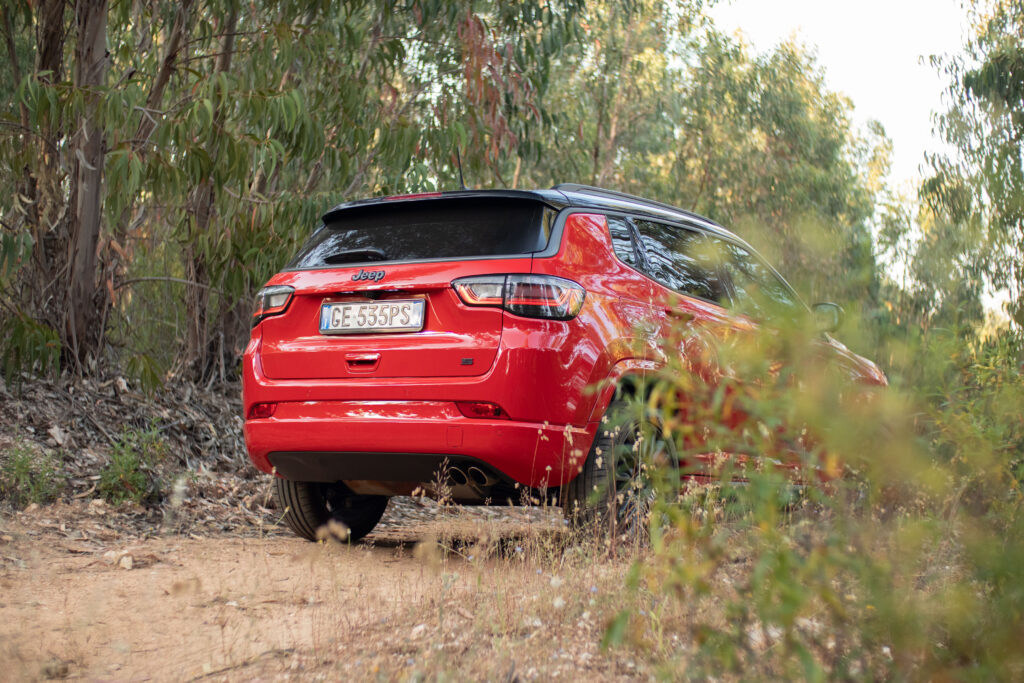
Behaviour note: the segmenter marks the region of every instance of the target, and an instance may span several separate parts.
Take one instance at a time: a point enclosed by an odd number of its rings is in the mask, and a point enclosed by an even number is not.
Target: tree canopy
[[[153,386],[170,373],[200,379],[230,375],[247,336],[250,298],[331,205],[357,197],[457,187],[456,152],[460,151],[467,183],[479,187],[538,187],[572,180],[654,197],[709,216],[751,240],[809,300],[836,299],[873,320],[895,296],[876,261],[880,253],[901,253],[915,274],[917,310],[970,297],[980,267],[993,283],[1018,283],[1023,274],[1005,246],[1021,249],[1018,177],[1021,86],[1015,83],[1020,27],[1019,3],[999,3],[971,48],[976,59],[948,62],[956,106],[941,122],[948,139],[961,141],[961,159],[938,161],[920,204],[927,235],[909,254],[906,244],[912,211],[894,200],[886,182],[890,144],[879,124],[862,131],[851,124],[851,102],[830,89],[812,50],[789,41],[762,55],[714,28],[700,2],[495,2],[452,0],[240,3],[235,0],[2,1],[0,26],[8,58],[0,69],[0,179],[12,191],[0,196],[0,316],[9,332],[0,346],[6,374],[64,366],[85,374],[111,361]],[[962,245],[958,276],[934,277],[952,258],[926,244]],[[966,256],[982,243],[993,256],[983,264]]]

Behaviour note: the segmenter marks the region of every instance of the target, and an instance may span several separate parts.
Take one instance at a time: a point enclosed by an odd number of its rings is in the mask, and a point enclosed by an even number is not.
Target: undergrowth
[[[98,491],[107,501],[116,504],[128,501],[141,504],[159,502],[164,496],[164,486],[159,467],[167,459],[167,446],[155,427],[144,430],[126,428],[110,451],[110,459],[100,472]]]
[[[59,461],[53,455],[46,453],[37,453],[23,443],[17,443],[0,454],[0,499],[8,499],[15,508],[23,508],[31,504],[45,504],[55,501],[66,486],[66,480],[61,470]]]

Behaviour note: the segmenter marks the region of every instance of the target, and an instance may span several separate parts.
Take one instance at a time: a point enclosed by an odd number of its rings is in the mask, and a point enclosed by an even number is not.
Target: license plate
[[[322,303],[319,327],[321,334],[347,334],[419,331],[423,329],[425,302],[422,298],[413,300],[394,300],[367,302],[346,302]]]

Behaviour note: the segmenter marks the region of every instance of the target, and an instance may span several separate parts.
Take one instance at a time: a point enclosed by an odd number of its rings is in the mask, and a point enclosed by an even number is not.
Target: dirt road
[[[443,674],[458,679],[497,680],[634,678],[646,674],[624,653],[602,653],[598,644],[624,579],[624,563],[595,562],[563,541],[557,522],[462,516],[393,527],[356,546],[307,544],[279,530],[249,536],[191,537],[171,534],[145,538],[105,538],[68,532],[76,516],[42,509],[0,518],[0,680],[24,680],[70,677],[92,680],[235,680],[296,678],[330,680],[414,680]]]

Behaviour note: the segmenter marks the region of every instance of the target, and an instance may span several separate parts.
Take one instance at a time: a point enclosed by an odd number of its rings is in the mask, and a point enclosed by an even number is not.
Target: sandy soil
[[[0,521],[0,680],[27,680],[70,677],[91,680],[247,680],[251,679],[404,680],[443,673],[466,679],[630,678],[637,674],[632,662],[609,659],[597,648],[603,626],[593,614],[599,584],[622,579],[616,568],[605,565],[602,578],[569,568],[564,548],[552,550],[558,531],[553,525],[480,520],[433,521],[384,531],[355,546],[311,544],[278,531],[262,536],[186,537],[175,535],[130,539],[86,537],[78,540],[63,520],[37,525],[38,518],[19,514]]]

